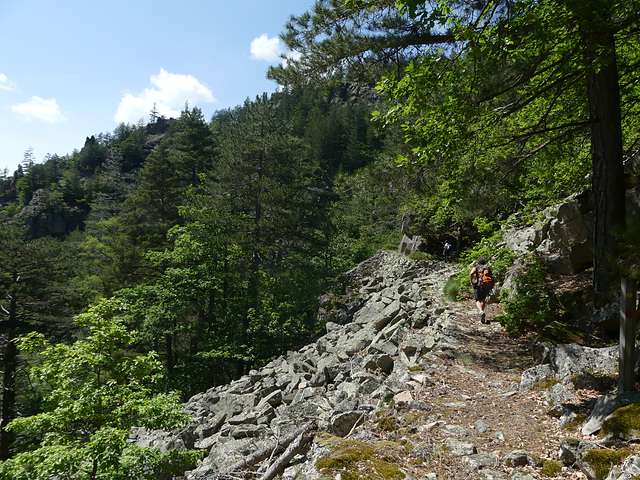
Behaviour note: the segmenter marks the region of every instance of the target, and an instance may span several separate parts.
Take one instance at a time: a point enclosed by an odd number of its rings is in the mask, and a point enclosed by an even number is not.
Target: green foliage
[[[135,336],[126,330],[122,322],[123,304],[114,299],[103,301],[75,319],[77,324],[87,335],[70,345],[48,343],[42,334],[33,333],[25,336],[19,341],[19,346],[26,354],[37,355],[38,361],[30,369],[33,380],[37,382],[44,399],[43,413],[14,419],[7,428],[19,436],[30,440],[32,448],[19,452],[12,458],[0,464],[0,472],[3,478],[42,480],[54,477],[64,479],[94,479],[157,478],[158,469],[170,467],[171,461],[188,462],[193,465],[194,453],[163,455],[156,451],[131,444],[127,441],[132,426],[143,426],[151,429],[176,427],[187,420],[176,394],[154,392],[161,369],[155,354],[135,355],[127,352],[135,343]]]
[[[462,289],[459,278],[454,277],[449,279],[446,283],[443,288],[443,292],[446,300],[454,302],[461,299],[461,293]]]
[[[525,259],[521,270],[514,280],[514,290],[501,299],[505,314],[496,317],[508,333],[515,334],[540,330],[554,320],[557,306],[557,302],[552,288],[546,281],[546,266],[543,260],[536,254],[530,254]]]
[[[343,272],[369,257],[377,251],[390,245],[395,249],[400,241],[399,230],[400,207],[412,193],[415,179],[399,169],[391,159],[381,159],[376,162],[360,169],[352,174],[343,173],[337,176],[334,191],[339,197],[332,207],[332,223],[334,230],[330,247],[331,260],[334,264],[338,272]]]
[[[640,244],[640,221],[630,219],[627,224],[626,231],[617,233],[619,240],[620,253],[616,260],[618,270],[622,277],[628,277],[636,279],[640,279],[640,254],[638,248]]]

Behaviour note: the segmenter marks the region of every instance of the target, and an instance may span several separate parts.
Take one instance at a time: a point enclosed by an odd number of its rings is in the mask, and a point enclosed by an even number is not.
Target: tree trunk
[[[166,351],[166,361],[168,374],[171,378],[173,375],[174,366],[173,347],[173,339],[171,333],[165,335]]]
[[[604,42],[594,47],[604,47],[604,52],[597,60],[601,62],[600,68],[588,75],[588,93],[591,127],[591,151],[593,166],[592,183],[595,207],[594,230],[594,264],[593,285],[596,293],[606,293],[612,286],[615,273],[615,261],[617,249],[615,234],[625,226],[625,200],[623,183],[622,140],[620,98],[614,34],[609,34]]]

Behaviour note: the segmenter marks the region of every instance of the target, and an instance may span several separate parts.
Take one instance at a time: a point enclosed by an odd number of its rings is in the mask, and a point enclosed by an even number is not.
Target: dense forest
[[[5,478],[155,478],[152,473],[184,460],[136,450],[121,439],[132,425],[162,426],[181,422],[179,402],[214,385],[226,383],[313,338],[324,328],[313,317],[323,292],[342,289],[341,274],[381,248],[397,248],[403,220],[409,218],[408,230],[425,238],[425,255],[439,255],[444,240],[454,241],[458,253],[481,248],[513,212],[523,221],[567,195],[591,189],[596,199],[594,291],[606,296],[616,276],[614,256],[638,263],[633,253],[625,254],[624,163],[640,146],[639,5],[637,1],[450,1],[320,0],[312,12],[290,20],[281,38],[302,56],[267,72],[282,88],[205,119],[200,109],[186,104],[179,118],[160,118],[154,110],[137,125],[120,124],[113,132],[89,133],[85,145],[67,156],[49,155],[39,163],[28,150],[19,169],[0,178],[0,318],[3,382],[0,459]]]

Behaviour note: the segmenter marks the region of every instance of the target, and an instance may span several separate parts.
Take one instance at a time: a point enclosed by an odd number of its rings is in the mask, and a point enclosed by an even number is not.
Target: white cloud
[[[0,90],[9,91],[13,91],[14,89],[13,82],[9,81],[8,77],[4,74],[0,73]]]
[[[288,51],[286,55],[284,60],[283,61],[284,66],[286,66],[291,63],[293,62],[294,63],[298,61],[302,58],[302,54],[300,52],[296,51]]]
[[[147,118],[155,105],[158,115],[168,117],[178,117],[187,102],[194,107],[199,103],[213,103],[217,101],[208,87],[191,75],[173,74],[161,68],[159,73],[150,77],[150,87],[145,89],[139,94],[126,93],[120,101],[114,119],[118,123],[135,123],[142,119]]]
[[[49,123],[58,123],[66,120],[59,107],[55,98],[47,100],[34,95],[28,102],[16,104],[10,107],[12,111],[20,115],[26,120],[40,120]]]
[[[251,58],[257,60],[262,60],[270,62],[274,62],[278,60],[282,51],[282,45],[280,39],[276,37],[269,38],[267,34],[263,34],[252,41],[250,46]]]

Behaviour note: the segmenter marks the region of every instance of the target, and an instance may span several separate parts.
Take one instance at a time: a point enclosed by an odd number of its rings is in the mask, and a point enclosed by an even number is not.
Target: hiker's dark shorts
[[[474,300],[479,301],[484,301],[488,295],[491,289],[488,289],[480,287],[474,287]]]

